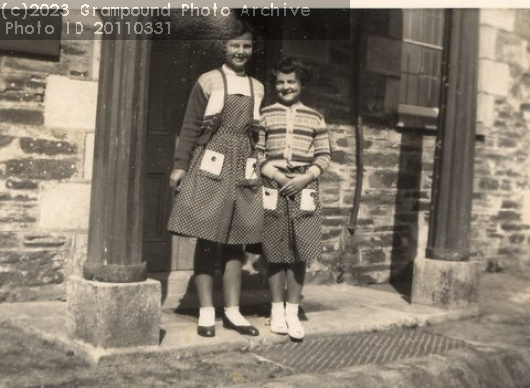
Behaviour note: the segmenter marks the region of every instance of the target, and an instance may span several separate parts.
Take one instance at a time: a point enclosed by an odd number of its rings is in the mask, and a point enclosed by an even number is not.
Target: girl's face
[[[253,48],[252,34],[248,32],[234,39],[229,40],[225,44],[225,63],[231,68],[237,72],[244,71],[244,67],[248,62],[252,54]]]
[[[299,102],[302,88],[301,82],[295,71],[287,74],[281,72],[277,72],[276,74],[275,91],[276,89],[277,98],[279,102],[285,105],[291,105]]]

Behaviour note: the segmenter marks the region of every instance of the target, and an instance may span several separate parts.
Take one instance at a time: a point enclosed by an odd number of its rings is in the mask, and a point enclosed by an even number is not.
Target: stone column
[[[95,148],[87,258],[83,271],[83,278],[70,278],[67,287],[67,306],[70,332],[73,338],[97,347],[114,348],[153,345],[159,345],[159,334],[161,290],[159,281],[146,280],[146,265],[142,258],[142,206],[144,157],[150,52],[151,43],[149,37],[135,33],[131,26],[148,21],[144,16],[124,18],[112,17],[104,19],[113,25],[116,33],[119,25],[121,32],[104,37],[102,45],[95,141]]]
[[[447,10],[446,33],[443,70],[442,107],[440,111],[437,140],[436,144],[432,199],[426,257],[415,260],[412,294],[412,302],[443,307],[466,307],[477,304],[478,298],[479,263],[470,261],[469,241],[472,197],[476,120],[478,44],[479,19],[477,10],[464,10]]]

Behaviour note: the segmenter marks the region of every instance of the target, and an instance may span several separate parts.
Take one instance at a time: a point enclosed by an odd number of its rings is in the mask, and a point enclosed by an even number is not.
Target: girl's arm
[[[261,175],[274,180],[281,186],[285,185],[290,179],[285,176],[286,175],[270,163],[267,163],[266,152],[266,130],[267,126],[266,117],[262,116],[260,121],[259,138],[256,147],[258,155],[258,166],[259,166]]]
[[[324,119],[321,119],[318,128],[316,129],[314,141],[313,142],[315,151],[314,152],[315,158],[311,166],[308,170],[314,175],[314,179],[317,179],[328,167],[330,163],[331,156],[331,152],[328,131],[327,126]]]
[[[190,94],[179,139],[178,145],[176,148],[174,169],[184,170],[187,171],[196,142],[200,134],[205,111],[207,103],[207,98],[199,82],[197,82],[194,86]]]

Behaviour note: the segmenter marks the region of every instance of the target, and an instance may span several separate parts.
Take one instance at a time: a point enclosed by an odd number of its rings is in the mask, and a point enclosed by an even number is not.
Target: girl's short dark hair
[[[274,69],[274,79],[276,78],[276,74],[279,72],[286,74],[292,73],[294,72],[302,83],[302,84],[310,80],[311,76],[311,72],[309,67],[303,63],[300,59],[293,57],[286,57],[280,59],[277,63]]]

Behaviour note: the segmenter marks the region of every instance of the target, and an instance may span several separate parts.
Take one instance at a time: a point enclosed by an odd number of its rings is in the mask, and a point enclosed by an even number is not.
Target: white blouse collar
[[[228,75],[246,76],[247,75],[243,72],[244,73],[236,73],[235,71],[225,64],[222,65],[222,70]]]

